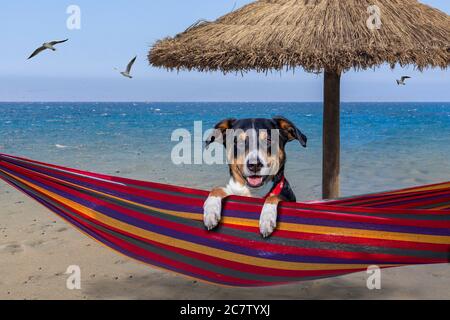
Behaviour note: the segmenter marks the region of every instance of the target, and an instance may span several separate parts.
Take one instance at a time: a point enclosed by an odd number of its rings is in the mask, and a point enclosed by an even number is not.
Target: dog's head
[[[218,142],[223,144],[227,151],[227,158],[230,165],[230,171],[235,181],[252,188],[259,188],[271,181],[284,169],[286,159],[285,146],[288,142],[295,140],[299,141],[302,146],[306,147],[307,141],[307,137],[290,121],[282,117],[276,117],[272,119],[225,119],[217,124],[213,133],[206,141],[207,148],[212,142]]]

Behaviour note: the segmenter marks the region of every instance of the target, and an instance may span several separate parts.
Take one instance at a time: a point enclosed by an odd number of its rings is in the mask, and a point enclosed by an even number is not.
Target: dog
[[[270,189],[265,198],[265,203],[261,212],[259,224],[260,232],[264,238],[269,237],[275,229],[277,224],[278,206],[281,201],[296,202],[296,197],[284,175],[286,159],[285,145],[289,142],[296,140],[306,149],[307,143],[307,137],[290,121],[283,117],[275,117],[271,119],[224,119],[216,125],[213,132],[206,141],[206,147],[215,142],[221,143],[225,146],[230,173],[230,178],[228,186],[213,188],[204,204],[204,225],[209,230],[213,229],[220,223],[223,200],[232,195],[254,197],[265,189]]]

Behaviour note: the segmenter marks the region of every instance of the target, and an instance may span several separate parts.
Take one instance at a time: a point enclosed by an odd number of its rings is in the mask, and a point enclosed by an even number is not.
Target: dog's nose
[[[256,173],[260,171],[263,167],[263,165],[259,158],[258,160],[257,158],[256,162],[254,161],[250,161],[247,163],[247,167],[250,172],[252,172]]]

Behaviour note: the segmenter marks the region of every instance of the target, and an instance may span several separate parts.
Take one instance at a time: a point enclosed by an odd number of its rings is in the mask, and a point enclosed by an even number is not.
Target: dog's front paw
[[[271,235],[276,227],[277,221],[277,205],[275,204],[266,203],[263,208],[260,218],[260,232],[265,238]]]
[[[221,218],[222,200],[220,197],[219,197],[210,196],[206,201],[203,206],[204,210],[204,224],[207,229],[210,230],[216,227],[219,223]]]

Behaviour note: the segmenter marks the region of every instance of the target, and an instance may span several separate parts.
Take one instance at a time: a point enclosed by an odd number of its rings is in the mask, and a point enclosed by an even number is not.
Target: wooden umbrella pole
[[[323,179],[322,183],[323,193],[323,199],[337,199],[340,195],[340,181],[339,177],[340,173],[340,82],[341,74],[337,71],[325,71],[324,76],[324,103],[323,126]]]

